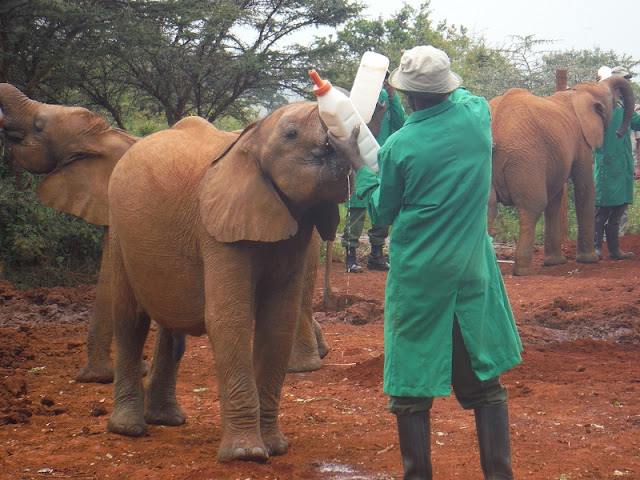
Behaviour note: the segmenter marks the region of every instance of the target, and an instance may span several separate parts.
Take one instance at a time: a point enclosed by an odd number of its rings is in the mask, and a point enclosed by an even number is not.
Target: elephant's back
[[[200,182],[210,164],[238,137],[238,133],[222,132],[200,117],[190,117],[180,121],[172,128],[158,132],[142,139],[132,146],[123,156],[114,169],[109,186],[109,201],[112,209],[133,208],[137,205],[147,205],[147,208],[162,205],[169,211],[176,209],[184,210],[195,203]]]
[[[559,103],[548,97],[539,97],[523,89],[515,88],[506,92],[503,96],[492,100],[491,111],[492,115],[491,132],[493,139],[494,175],[500,175],[496,168],[504,173],[504,164],[508,161],[511,169],[520,162],[533,166],[539,162],[558,162],[556,156],[572,150],[572,146],[566,143],[571,141],[570,133],[575,126],[570,112]]]

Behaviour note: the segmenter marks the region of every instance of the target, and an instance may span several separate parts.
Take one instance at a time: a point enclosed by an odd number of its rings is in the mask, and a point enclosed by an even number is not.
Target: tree
[[[285,102],[281,96],[270,93],[301,89],[306,79],[306,70],[316,57],[333,50],[330,44],[299,45],[285,42],[295,33],[312,26],[336,26],[357,16],[362,6],[353,0],[74,0],[4,0],[0,7],[0,40],[3,46],[0,61],[0,80],[13,83],[29,96],[52,103],[78,103],[108,113],[120,127],[124,127],[127,106],[133,99],[145,108],[160,107],[170,125],[188,114],[198,114],[212,121],[225,114],[244,118],[253,111],[246,107],[266,107]]]
[[[224,114],[242,117],[252,113],[247,106],[269,108],[274,101],[283,104],[283,99],[266,93],[299,88],[301,73],[312,58],[321,53],[326,48],[287,44],[285,40],[294,33],[314,25],[335,26],[357,14],[360,6],[347,0],[320,1],[272,0],[245,1],[229,0],[191,0],[179,2],[165,0],[152,2],[132,2],[130,9],[118,19],[118,41],[111,44],[107,54],[115,68],[109,72],[144,96],[161,105],[169,125],[189,114],[196,114],[213,121]]]

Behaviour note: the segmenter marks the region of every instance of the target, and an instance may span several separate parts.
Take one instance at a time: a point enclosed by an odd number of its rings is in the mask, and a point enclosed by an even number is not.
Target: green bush
[[[3,277],[19,288],[33,288],[60,285],[74,285],[95,281],[101,258],[103,227],[91,225],[80,219],[68,214],[57,212],[40,204],[37,200],[34,190],[37,180],[37,176],[23,173],[24,190],[17,190],[13,178],[8,176],[0,177],[0,263],[3,268]]]

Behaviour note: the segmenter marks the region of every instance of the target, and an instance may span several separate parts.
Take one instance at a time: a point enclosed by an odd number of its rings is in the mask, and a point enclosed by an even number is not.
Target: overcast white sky
[[[549,50],[590,49],[598,46],[605,51],[612,50],[619,54],[626,54],[640,61],[640,0],[614,0],[607,2],[591,0],[492,0],[431,0],[430,7],[434,21],[446,20],[448,24],[462,25],[468,28],[473,37],[483,36],[493,48],[510,45],[510,35],[534,35],[538,39],[558,40],[549,46]],[[399,9],[402,3],[406,3],[418,7],[422,0],[408,0],[401,3],[393,0],[369,0],[364,2],[369,6],[364,14],[374,18],[381,16],[388,18]]]

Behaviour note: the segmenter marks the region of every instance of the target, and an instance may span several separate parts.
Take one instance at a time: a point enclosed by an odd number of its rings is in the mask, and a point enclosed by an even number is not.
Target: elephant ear
[[[38,200],[43,204],[56,210],[72,214],[90,223],[105,226],[109,224],[109,211],[107,194],[109,179],[116,162],[107,162],[98,157],[90,157],[68,163],[61,168],[49,174],[38,183],[36,193]]]
[[[313,207],[310,211],[309,218],[315,225],[323,241],[333,241],[335,237],[340,220],[339,208],[337,204],[328,202],[323,202]]]
[[[258,140],[244,139],[253,135],[246,130],[255,129],[255,124],[247,127],[236,143],[208,168],[204,178],[200,193],[200,217],[209,234],[222,242],[234,242],[244,240],[266,242],[274,242],[290,238],[298,232],[298,225],[272,184],[264,175],[254,155],[252,145]]]
[[[577,91],[571,98],[572,104],[580,125],[585,140],[592,149],[601,146],[604,140],[606,106],[589,93],[582,91]]]

